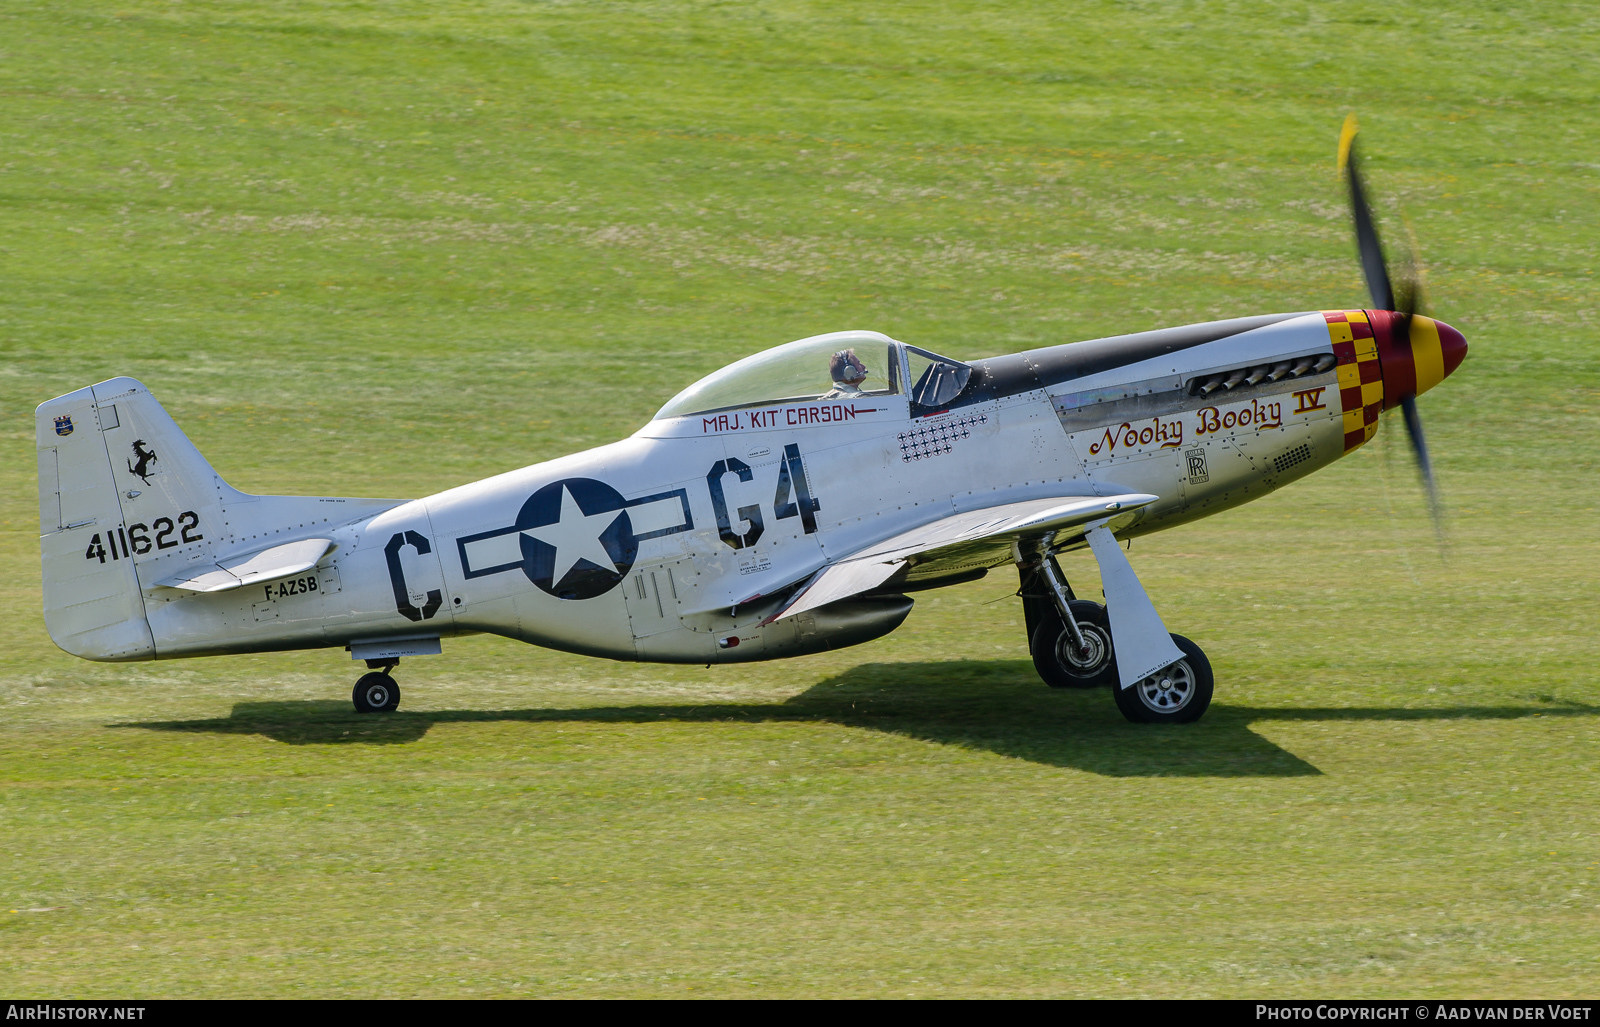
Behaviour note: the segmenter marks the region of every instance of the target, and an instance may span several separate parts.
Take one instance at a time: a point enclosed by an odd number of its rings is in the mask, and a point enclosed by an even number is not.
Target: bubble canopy
[[[897,393],[898,343],[877,332],[851,331],[810,337],[760,352],[724,367],[683,390],[656,413],[655,420],[767,404],[859,395],[883,395]],[[831,371],[835,354],[853,349],[857,364],[864,365],[867,378],[856,383],[853,390],[835,383]]]

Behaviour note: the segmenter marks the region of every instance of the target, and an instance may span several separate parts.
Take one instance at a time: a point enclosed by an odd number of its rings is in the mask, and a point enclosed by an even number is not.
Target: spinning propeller
[[[1392,282],[1360,170],[1356,141],[1358,126],[1354,112],[1345,120],[1339,144],[1338,163],[1348,187],[1360,262],[1375,312],[1388,312],[1387,339],[1390,350],[1405,349],[1409,357],[1413,342],[1425,341],[1414,337],[1422,296],[1414,242],[1398,283]],[[1422,383],[1413,356],[1410,389],[1400,384],[1398,401],[1425,491],[1436,534],[1443,540],[1443,522],[1437,486],[1416,402],[1416,393],[1434,382]],[[1424,317],[1427,327],[1435,330],[1447,375],[1465,354],[1465,342],[1452,328]],[[1389,391],[1389,362],[1385,360],[1385,388]]]

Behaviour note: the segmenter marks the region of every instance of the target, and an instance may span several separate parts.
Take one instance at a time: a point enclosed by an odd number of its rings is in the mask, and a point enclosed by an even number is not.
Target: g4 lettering
[[[758,504],[752,504],[739,507],[736,513],[740,519],[749,523],[749,530],[742,534],[735,531],[729,516],[722,479],[727,473],[734,473],[740,482],[750,482],[753,478],[753,471],[745,462],[736,458],[731,458],[713,463],[707,474],[707,483],[712,502],[721,540],[735,550],[753,546],[764,531],[762,514]]]
[[[801,519],[805,534],[815,533],[817,529],[814,513],[820,509],[820,503],[812,496],[809,483],[797,444],[790,444],[785,446],[785,458],[780,467],[780,473],[774,500],[775,519],[780,520],[794,517],[798,514]],[[795,501],[790,501],[791,487],[795,494]]]
[[[735,474],[740,482],[751,482],[755,472],[743,461],[735,457],[715,462],[707,473],[707,484],[721,540],[732,548],[741,549],[754,546],[765,530],[761,507],[757,504],[741,506],[736,511],[738,519],[751,525],[743,534],[737,532],[729,512],[723,481],[724,475]],[[797,443],[785,446],[773,502],[773,517],[777,520],[800,517],[805,535],[818,530],[815,515],[821,503],[813,497]]]

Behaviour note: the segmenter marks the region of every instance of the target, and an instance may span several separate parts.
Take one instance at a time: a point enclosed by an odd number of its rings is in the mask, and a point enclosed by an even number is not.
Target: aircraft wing
[[[1013,542],[1054,532],[1070,532],[1091,523],[1134,510],[1156,501],[1160,497],[1148,494],[1130,494],[1107,497],[1052,498],[1010,503],[952,515],[872,545],[825,567],[768,622],[792,616],[875,588],[909,565],[929,569],[989,566],[1008,560]]]

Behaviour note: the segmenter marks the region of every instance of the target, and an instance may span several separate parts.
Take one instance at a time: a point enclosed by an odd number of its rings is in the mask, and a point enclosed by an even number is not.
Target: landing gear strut
[[[1187,723],[1200,719],[1212,699],[1214,681],[1209,661],[1197,644],[1181,635],[1170,635],[1182,658],[1125,688],[1121,687],[1108,612],[1103,605],[1076,599],[1050,549],[1052,540],[1047,538],[1032,559],[1018,559],[1022,595],[1032,658],[1042,679],[1052,688],[1086,688],[1110,685],[1118,709],[1128,720],[1138,723]]]
[[[1040,677],[1052,688],[1093,688],[1116,682],[1116,667],[1108,616],[1104,607],[1096,603],[1076,599],[1053,555],[1041,557],[1033,566],[1021,568],[1023,600],[1031,654]]]
[[[397,708],[400,700],[400,690],[390,673],[400,660],[394,658],[365,661],[370,671],[359,679],[354,688],[352,698],[357,713],[391,712]]]

